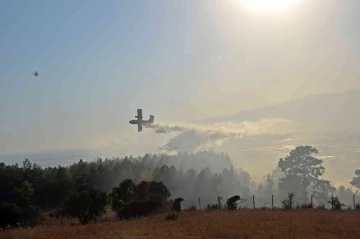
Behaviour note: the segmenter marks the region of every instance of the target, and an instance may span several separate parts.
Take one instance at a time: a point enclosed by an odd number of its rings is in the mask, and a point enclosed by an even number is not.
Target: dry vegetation
[[[62,226],[58,225],[44,226],[33,229],[18,229],[0,233],[0,238],[83,238],[153,238],[241,238],[254,239],[258,238],[275,239],[312,238],[316,239],[325,238],[329,239],[336,238],[356,239],[360,238],[360,213],[355,211],[342,211],[338,212],[323,210],[296,210],[290,211],[274,210],[243,210],[239,211],[193,211],[181,212],[178,220],[166,220],[167,214],[160,214],[145,218],[128,221],[110,221],[97,224],[81,225],[72,226],[68,225]]]

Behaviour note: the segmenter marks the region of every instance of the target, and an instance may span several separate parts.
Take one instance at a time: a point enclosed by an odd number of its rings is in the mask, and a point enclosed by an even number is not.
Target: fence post
[[[272,209],[274,209],[274,199],[272,194]]]
[[[199,200],[199,208],[201,211],[201,201],[200,196],[198,200]]]
[[[353,202],[354,210],[356,210],[355,196],[355,194],[353,194]]]
[[[255,198],[253,194],[253,207],[255,210]]]
[[[311,208],[313,208],[313,195],[311,195]]]
[[[221,200],[224,198],[219,196],[218,197],[218,202],[219,210],[222,209]]]

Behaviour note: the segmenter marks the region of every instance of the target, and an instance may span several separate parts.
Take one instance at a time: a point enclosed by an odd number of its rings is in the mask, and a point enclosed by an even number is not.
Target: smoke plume
[[[272,118],[268,118],[255,121],[231,122],[221,122],[210,124],[195,124],[183,123],[177,124],[155,123],[148,127],[152,128],[156,133],[163,134],[167,134],[179,132],[181,133],[171,139],[163,146],[160,149],[168,152],[173,151],[192,151],[214,146],[220,146],[228,139],[248,136],[267,135],[272,135],[287,134],[293,132],[294,128],[292,122],[286,119]]]

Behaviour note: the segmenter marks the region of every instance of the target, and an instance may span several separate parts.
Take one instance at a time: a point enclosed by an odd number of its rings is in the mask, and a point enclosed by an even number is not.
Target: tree
[[[335,197],[332,195],[329,201],[327,201],[330,205],[331,203],[331,208],[334,210],[341,210],[342,208],[342,207],[346,206],[345,204],[341,203],[338,197]]]
[[[157,181],[152,181],[150,182],[149,191],[149,199],[151,200],[158,201],[165,205],[171,195],[169,191],[162,181],[156,182]]]
[[[265,196],[264,193],[264,187],[262,183],[260,183],[257,189],[257,193],[256,191],[257,196],[261,197]]]
[[[351,182],[349,183],[352,185],[360,189],[360,169],[356,169],[358,170],[355,170],[355,175],[357,176],[353,177],[353,178]]]
[[[274,193],[275,187],[275,183],[273,179],[270,175],[269,173],[266,178],[266,181],[264,189],[266,197],[267,196],[272,195]]]
[[[74,192],[66,199],[65,204],[65,210],[66,214],[70,215],[70,216],[78,218],[81,224],[87,224],[92,220],[96,220],[96,218],[102,215],[106,212],[105,208],[108,204],[108,200],[106,192],[99,190],[94,189],[90,189],[90,190],[78,192]]]
[[[31,183],[27,181],[24,181],[22,184],[21,188],[16,188],[15,191],[18,194],[19,198],[18,203],[17,203],[19,207],[23,208],[31,204],[31,202],[33,195],[34,191]]]
[[[137,185],[136,189],[137,197],[138,200],[147,200],[149,199],[150,183],[151,182],[146,181],[142,181],[141,183]]]
[[[136,189],[136,185],[134,183],[131,179],[126,179],[120,183],[118,187],[114,187],[110,195],[111,205],[111,209],[116,212],[119,212],[124,206],[124,204],[129,202],[136,198],[135,194]]]
[[[303,198],[307,198],[311,192],[314,196],[314,199],[318,201],[326,201],[330,193],[331,193],[336,189],[331,186],[329,181],[318,178],[323,175],[326,169],[321,165],[323,161],[313,156],[313,154],[317,154],[318,150],[310,146],[299,146],[294,149],[284,158],[280,158],[278,163],[278,167],[285,173],[284,177],[279,179],[278,188],[284,193],[293,192]]]
[[[60,208],[65,198],[73,192],[89,191],[91,189],[99,189],[110,193],[113,187],[118,187],[120,182],[130,179],[137,183],[151,178],[156,182],[162,181],[174,198],[181,197],[186,198],[186,205],[197,204],[199,196],[204,205],[212,203],[214,196],[220,196],[229,197],[237,193],[244,197],[250,197],[250,186],[251,178],[246,171],[239,169],[234,170],[229,156],[225,154],[211,151],[195,152],[197,153],[180,153],[176,155],[158,154],[147,154],[142,157],[135,158],[130,156],[121,158],[103,159],[99,158],[93,161],[80,160],[68,166],[40,167],[26,159],[20,164],[8,165],[0,161],[0,202],[35,206],[45,210]],[[160,197],[147,190],[150,184],[144,184],[134,190],[130,190],[123,198],[126,201]],[[25,196],[26,181],[31,184],[32,192],[28,191],[30,197]],[[168,196],[165,190],[161,200]],[[152,187],[157,190],[158,186]]]

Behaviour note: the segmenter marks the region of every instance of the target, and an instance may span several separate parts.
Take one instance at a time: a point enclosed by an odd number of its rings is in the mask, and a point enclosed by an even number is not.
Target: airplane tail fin
[[[149,123],[153,123],[154,121],[154,116],[152,115],[150,115]]]

